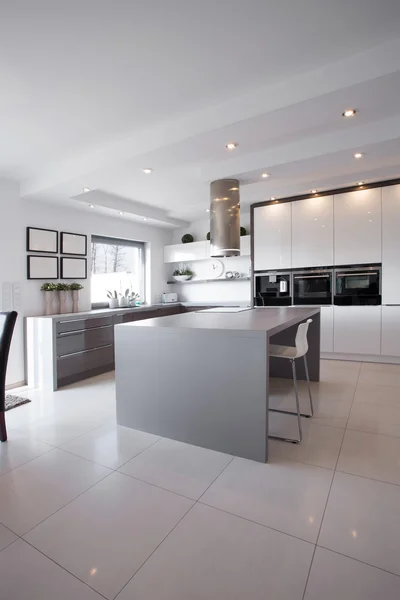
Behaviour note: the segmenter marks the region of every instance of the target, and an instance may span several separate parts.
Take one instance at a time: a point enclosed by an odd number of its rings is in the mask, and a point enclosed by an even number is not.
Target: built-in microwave
[[[363,265],[348,267],[337,267],[335,270],[335,282],[334,305],[381,305],[381,264],[375,265]]]
[[[308,269],[303,271],[293,271],[293,293],[294,305],[331,305],[333,293],[333,269]]]
[[[254,291],[254,306],[289,306],[292,304],[291,287],[291,273],[286,271],[287,272],[271,272],[255,273]]]

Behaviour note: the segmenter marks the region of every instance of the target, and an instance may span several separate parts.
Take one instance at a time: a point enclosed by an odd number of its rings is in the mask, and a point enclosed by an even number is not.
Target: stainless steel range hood
[[[231,257],[240,255],[240,204],[239,181],[235,179],[224,179],[215,181],[210,184],[210,229],[211,257]]]

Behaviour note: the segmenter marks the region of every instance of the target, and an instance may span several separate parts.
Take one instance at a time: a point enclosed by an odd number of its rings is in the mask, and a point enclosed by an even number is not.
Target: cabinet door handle
[[[78,334],[84,332],[93,331],[106,328],[110,328],[114,326],[110,325],[102,325],[104,326],[99,326],[91,328],[88,328],[59,333],[57,337],[61,337],[68,336]]]
[[[58,359],[62,359],[67,358],[71,356],[79,355],[97,350],[106,348],[113,347],[113,344],[107,344],[107,345],[95,347],[95,348],[85,350],[71,353],[57,356]]]

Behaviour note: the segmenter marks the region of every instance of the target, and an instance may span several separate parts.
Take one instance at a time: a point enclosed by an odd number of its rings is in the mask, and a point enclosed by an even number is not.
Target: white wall
[[[205,302],[230,302],[251,303],[251,288],[250,281],[219,282],[215,281],[202,284],[187,284],[171,286],[170,290],[178,293],[178,299],[182,301]],[[193,235],[195,241],[205,240],[207,233],[210,229],[209,217],[191,223],[184,229],[178,229],[173,232],[173,243],[180,243],[183,234],[190,233]],[[236,257],[220,259],[224,264],[225,271],[237,271],[242,274],[248,276],[250,267],[250,256],[244,257]],[[194,279],[205,279],[210,277],[209,272],[209,267],[211,260],[191,262],[186,264],[196,273]],[[248,235],[250,232],[250,214],[246,213],[241,213],[241,225],[245,227]],[[174,265],[169,265],[171,276]]]
[[[148,266],[149,282],[149,295],[146,301],[157,302],[166,288],[167,271],[163,261],[163,246],[172,243],[172,231],[135,222],[87,212],[49,203],[19,199],[19,185],[5,180],[0,180],[0,254],[1,258],[0,271],[0,293],[3,282],[21,282],[21,306],[18,310],[19,314],[18,322],[12,345],[7,376],[7,385],[24,381],[24,356],[23,317],[43,314],[44,308],[43,294],[40,290],[41,281],[28,281],[26,273],[26,226],[39,227],[86,234],[88,238],[88,275],[90,271],[90,238],[92,234],[118,237],[147,242],[149,250],[150,262]],[[80,296],[80,310],[90,310],[90,279],[81,282],[84,287]],[[0,294],[0,304],[2,306],[2,298]]]

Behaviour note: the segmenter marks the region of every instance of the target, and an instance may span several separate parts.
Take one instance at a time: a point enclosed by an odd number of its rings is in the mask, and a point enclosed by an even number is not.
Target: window
[[[126,291],[139,294],[140,300],[144,303],[145,275],[145,244],[140,242],[96,236],[92,236],[91,245],[92,260],[91,269],[91,299],[92,305],[100,306],[108,304],[107,291],[124,295]]]

